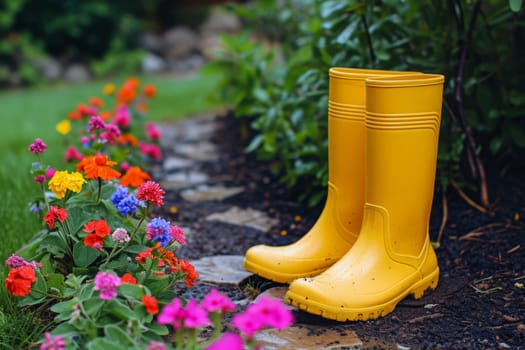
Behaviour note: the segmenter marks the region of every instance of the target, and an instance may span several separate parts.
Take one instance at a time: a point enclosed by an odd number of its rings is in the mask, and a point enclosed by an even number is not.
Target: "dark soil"
[[[387,349],[407,347],[411,349],[525,349],[525,343],[525,188],[521,171],[510,171],[504,176],[490,175],[495,181],[491,188],[491,200],[494,204],[493,213],[483,214],[468,204],[452,188],[447,192],[448,220],[437,252],[441,271],[438,289],[418,300],[407,299],[401,302],[394,312],[379,320],[350,323],[339,323],[297,311],[294,316],[300,323],[325,325],[343,331],[355,331],[367,348]],[[220,254],[243,254],[251,246],[257,244],[283,245],[297,240],[313,225],[322,209],[322,205],[312,208],[297,202],[291,192],[280,184],[270,170],[269,164],[256,161],[253,157],[244,153],[241,138],[232,134],[240,130],[235,119],[228,116],[218,118],[223,126],[212,141],[220,145],[222,151],[220,161],[201,163],[202,168],[216,180],[225,185],[244,186],[246,191],[222,202],[212,201],[194,204],[183,201],[178,192],[168,191],[166,209],[175,204],[177,211],[174,215],[170,210],[163,214],[191,229],[188,243],[177,255],[191,259]],[[208,214],[226,209],[233,205],[263,210],[280,222],[271,232],[266,233],[253,229],[203,220]],[[247,294],[263,290],[276,284],[254,276],[247,288],[219,287],[233,299],[245,298]],[[436,193],[431,222],[431,239],[436,241],[443,211],[442,193]],[[202,284],[185,291],[186,296],[201,296],[213,286]]]

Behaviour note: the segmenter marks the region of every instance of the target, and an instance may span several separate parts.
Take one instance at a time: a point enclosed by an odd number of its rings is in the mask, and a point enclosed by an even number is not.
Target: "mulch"
[[[316,324],[344,331],[354,331],[364,343],[364,348],[391,349],[407,348],[414,349],[525,349],[525,189],[522,171],[509,171],[503,176],[497,173],[488,175],[495,181],[490,187],[494,207],[491,214],[482,213],[464,201],[452,187],[447,194],[448,218],[437,253],[441,270],[440,281],[437,289],[418,300],[407,299],[401,302],[394,312],[381,319],[363,322],[343,323],[327,320],[298,311],[295,315],[298,322],[305,324]],[[198,204],[185,202],[177,191],[168,191],[166,197],[167,202],[165,215],[191,229],[188,244],[177,253],[183,258],[196,259],[206,256],[225,254],[243,254],[251,246],[257,244],[283,245],[295,241],[313,225],[323,206],[309,207],[296,201],[296,195],[281,184],[271,170],[271,163],[257,161],[254,156],[243,152],[244,145],[239,134],[239,121],[230,115],[217,117],[222,126],[212,140],[221,148],[220,160],[200,163],[200,168],[211,176],[210,181],[219,180],[223,185],[243,186],[246,191],[224,201],[210,201]],[[207,215],[234,205],[262,210],[280,223],[267,234],[251,228],[203,220]],[[249,282],[238,287],[222,286],[218,288],[235,299],[241,299],[277,284],[254,276]],[[437,238],[443,214],[442,193],[436,192],[432,214],[430,231],[433,242]],[[211,285],[198,285],[188,290],[180,290],[186,297],[200,297],[210,289]],[[178,207],[176,213],[169,209],[171,205]]]

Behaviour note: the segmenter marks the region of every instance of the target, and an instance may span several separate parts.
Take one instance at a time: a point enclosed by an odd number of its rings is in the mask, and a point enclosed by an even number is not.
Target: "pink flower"
[[[131,167],[129,163],[125,162],[124,162],[120,164],[120,167],[123,172],[127,172],[130,168]]]
[[[244,346],[243,341],[240,335],[234,333],[226,332],[219,338],[211,344],[204,349],[206,350],[244,350]]]
[[[36,261],[27,262],[24,258],[13,254],[6,260],[5,265],[11,268],[19,268],[25,266],[29,266],[35,269],[35,267],[42,267],[42,264]]]
[[[187,314],[184,320],[184,326],[187,328],[191,328],[193,329],[201,327],[210,325],[211,323],[209,319],[206,311],[200,306],[198,304],[193,298],[188,303],[185,309]]]
[[[34,177],[34,181],[37,183],[42,184],[45,182],[46,178],[44,175],[38,175]]]
[[[172,239],[182,245],[185,245],[186,243],[184,235],[184,232],[182,228],[178,226],[170,226],[170,235]]]
[[[103,300],[109,300],[115,298],[117,295],[117,287],[122,283],[119,277],[113,273],[105,272],[98,272],[95,278],[94,285],[95,283],[94,290],[100,291],[99,298]]]
[[[252,338],[255,333],[264,328],[265,325],[261,319],[245,311],[246,312],[235,315],[232,320],[232,324],[244,334],[245,334],[247,338]]]
[[[232,301],[225,295],[217,291],[218,290],[214,288],[206,295],[201,303],[201,305],[206,311],[210,312],[214,312],[219,311],[222,313],[235,311],[236,308]]]
[[[138,187],[136,194],[136,199],[151,202],[159,207],[163,205],[163,201],[165,192],[160,186],[159,184],[153,181],[147,181]]]
[[[47,168],[45,172],[45,176],[49,179],[50,179],[55,175],[56,171],[56,169],[52,168]]]
[[[34,154],[44,153],[45,150],[47,146],[46,145],[40,138],[36,138],[34,141],[28,148],[29,151]]]
[[[162,156],[161,151],[158,145],[154,144],[149,144],[142,142],[140,144],[140,149],[141,153],[145,156],[149,156],[155,160],[160,160]]]
[[[78,161],[83,159],[83,155],[73,146],[68,146],[64,155],[64,160],[67,162],[74,160]]]
[[[160,138],[161,134],[160,130],[155,124],[151,123],[147,123],[146,126],[146,133],[148,138],[153,141],[158,141]]]
[[[106,125],[105,128],[105,132],[103,132],[100,136],[100,138],[106,141],[111,145],[114,145],[116,141],[121,134],[121,132],[117,125]]]
[[[101,117],[97,116],[92,116],[88,124],[88,132],[90,133],[96,130],[100,130],[105,129],[106,126],[104,121]]]
[[[248,313],[262,320],[265,325],[281,330],[286,328],[293,323],[293,316],[290,310],[277,299],[268,297],[264,294],[257,303],[250,305],[247,309]]]
[[[187,314],[186,310],[182,307],[182,303],[180,299],[175,298],[171,303],[165,306],[160,313],[157,318],[157,323],[162,324],[171,324],[175,330],[180,329],[181,325],[181,322],[185,319]]]
[[[151,341],[149,345],[144,349],[147,350],[165,350],[167,349],[165,345],[163,343],[155,341]]]
[[[49,332],[44,333],[45,341],[45,342],[41,344],[39,349],[42,350],[62,350],[65,348],[66,344],[63,340],[63,336],[58,336],[54,338],[53,338]]]
[[[129,110],[127,106],[125,105],[120,105],[117,109],[114,117],[112,123],[113,124],[117,125],[123,129],[127,129],[129,128],[131,119]]]

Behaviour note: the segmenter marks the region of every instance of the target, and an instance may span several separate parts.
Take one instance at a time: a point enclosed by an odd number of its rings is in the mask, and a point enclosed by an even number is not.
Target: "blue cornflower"
[[[116,206],[117,208],[123,216],[134,214],[137,212],[138,206],[139,204],[140,206],[140,201],[138,201],[134,195],[128,195],[128,196],[122,199]]]
[[[110,201],[117,207],[120,202],[128,195],[128,187],[123,186],[119,186],[110,198]]]
[[[170,223],[166,220],[162,218],[153,218],[147,226],[146,231],[146,238],[149,240],[156,241],[160,242],[161,246],[164,247],[172,240],[170,233]]]

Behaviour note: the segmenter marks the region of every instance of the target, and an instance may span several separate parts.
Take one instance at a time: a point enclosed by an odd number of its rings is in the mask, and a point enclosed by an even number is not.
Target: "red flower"
[[[148,248],[143,251],[138,253],[135,259],[138,262],[144,264],[146,263],[147,258],[149,258],[154,261],[155,257],[152,252],[154,248]]]
[[[152,315],[153,315],[157,314],[159,310],[158,307],[158,303],[156,298],[151,296],[145,295],[143,296],[142,296],[141,300],[143,304],[146,309],[146,312]]]
[[[56,206],[50,206],[49,210],[46,214],[44,218],[44,220],[50,229],[53,229],[54,227],[55,220],[57,219],[62,223],[65,221],[68,215],[66,210],[64,208],[60,208]]]
[[[124,283],[133,284],[131,285],[136,285],[137,281],[136,280],[131,274],[132,273],[125,273],[121,278],[121,282]]]
[[[85,245],[97,250],[101,250],[105,237],[109,236],[111,228],[107,224],[105,220],[101,219],[102,220],[94,220],[87,223],[83,226],[83,231],[88,233],[84,240]]]
[[[34,268],[30,266],[21,266],[23,267],[15,268],[11,269],[5,281],[5,285],[10,294],[17,296],[27,296],[30,292],[31,286],[36,280]]]
[[[155,205],[159,207],[163,205],[163,202],[165,191],[161,189],[159,184],[155,182],[151,181],[147,181],[138,188],[136,193],[136,197],[138,200],[142,200],[154,203]]]
[[[77,168],[78,172],[83,171],[87,179],[95,179],[110,180],[118,178],[121,176],[121,173],[111,167],[117,164],[116,162],[108,160],[107,156],[99,153],[95,156],[90,156],[86,157],[77,164]]]

